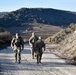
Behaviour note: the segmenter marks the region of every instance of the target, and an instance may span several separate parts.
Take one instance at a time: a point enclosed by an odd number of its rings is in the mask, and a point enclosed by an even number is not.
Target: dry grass
[[[61,30],[63,28],[60,27],[49,25],[37,23],[32,24],[31,22],[28,26],[29,27],[24,26],[18,27],[11,27],[7,29],[9,31],[13,34],[15,35],[16,32],[20,33],[21,35],[24,39],[25,40],[27,40],[27,42],[30,37],[32,32],[35,32],[37,36],[42,36],[43,39],[47,39],[46,38],[53,35]],[[26,29],[29,29],[27,28],[32,28],[32,30],[26,31]]]

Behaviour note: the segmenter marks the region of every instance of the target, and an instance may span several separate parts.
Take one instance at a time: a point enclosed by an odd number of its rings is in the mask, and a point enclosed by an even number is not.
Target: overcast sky
[[[0,12],[9,11],[13,11],[24,7],[27,8],[50,8],[64,10],[71,11],[75,11],[76,13],[76,0],[0,0]]]

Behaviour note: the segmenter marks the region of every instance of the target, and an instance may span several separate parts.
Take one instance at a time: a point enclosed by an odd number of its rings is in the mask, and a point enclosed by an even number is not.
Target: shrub
[[[3,47],[4,47],[8,45],[10,45],[11,40],[12,38],[12,34],[11,36],[10,32],[4,32],[0,33],[0,48]]]

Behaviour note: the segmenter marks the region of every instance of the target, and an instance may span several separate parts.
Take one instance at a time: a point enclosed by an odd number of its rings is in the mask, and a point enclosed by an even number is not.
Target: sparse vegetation
[[[45,41],[49,43],[59,43],[67,37],[67,35],[74,32],[76,28],[76,24],[72,23],[73,24],[70,24],[67,28],[62,30],[54,35],[46,39]]]
[[[57,10],[49,8],[45,9],[47,8],[21,8],[21,9],[14,11],[10,12],[2,17],[0,19],[0,26],[6,27],[17,26],[27,25],[27,23],[39,23],[53,25],[66,27],[71,23],[76,23],[76,14],[74,14],[74,12],[67,11]]]

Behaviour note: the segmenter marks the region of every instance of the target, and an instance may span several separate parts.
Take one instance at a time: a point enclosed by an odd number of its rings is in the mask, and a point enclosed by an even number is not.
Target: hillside
[[[46,43],[57,44],[58,44],[62,41],[68,36],[66,35],[69,35],[74,32],[76,28],[76,24],[72,23],[71,23],[67,28],[63,29],[57,33],[52,36],[49,36],[45,41]]]
[[[59,10],[48,8],[21,8],[21,9],[14,11],[11,12],[5,15],[1,18],[0,19],[0,25],[1,27],[5,27],[6,29],[6,27],[17,26],[22,26],[26,25],[26,27],[27,27],[29,23],[39,23],[51,25],[59,26],[66,27],[71,23],[76,23],[76,16],[75,12],[65,11]]]
[[[0,12],[0,18],[1,18],[5,15],[9,13],[7,12]]]
[[[64,29],[54,35],[48,38],[45,41],[47,40],[47,41],[49,41],[49,43],[53,44],[52,43],[56,45],[57,44],[59,45],[57,47],[55,47],[53,49],[49,48],[50,51],[53,51],[56,55],[60,56],[62,58],[66,59],[66,61],[72,63],[72,64],[76,64],[76,24],[73,24],[73,23],[68,28]],[[50,41],[49,41],[50,40]]]
[[[21,26],[17,27],[19,26],[13,27],[7,27],[9,28],[5,29],[13,34],[17,33],[18,32],[19,33],[25,38],[29,39],[31,35],[31,32],[35,32],[36,34],[36,35],[40,36],[40,34],[43,38],[47,38],[49,36],[53,36],[51,35],[55,34],[61,30],[63,28],[56,26],[50,25],[38,23],[29,23],[28,26]]]
[[[57,55],[61,57],[66,59],[67,62],[74,63],[76,64],[76,29],[74,32],[66,36],[68,37],[60,43],[60,47],[56,50]]]

